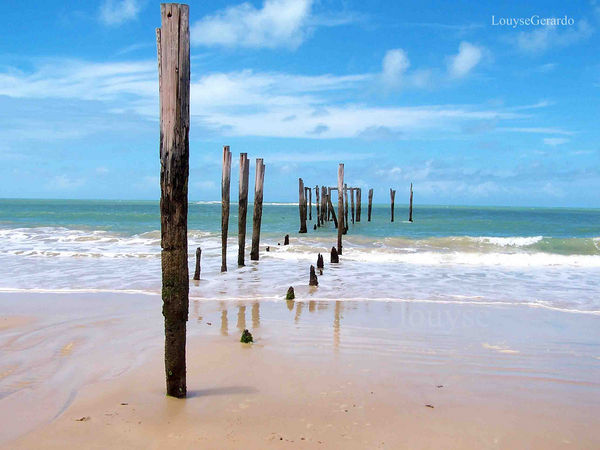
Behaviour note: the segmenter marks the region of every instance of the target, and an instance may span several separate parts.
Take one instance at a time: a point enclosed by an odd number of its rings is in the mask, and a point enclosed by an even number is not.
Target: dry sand
[[[0,379],[0,420],[3,424],[0,443],[5,448],[290,448],[599,448],[600,439],[600,316],[528,308],[416,303],[316,302],[191,302],[188,351],[188,399],[180,400],[164,397],[160,298],[152,296],[110,295],[1,294],[0,305],[12,327],[0,328],[0,373],[12,372]],[[238,342],[243,328],[252,330],[256,342],[250,346]]]

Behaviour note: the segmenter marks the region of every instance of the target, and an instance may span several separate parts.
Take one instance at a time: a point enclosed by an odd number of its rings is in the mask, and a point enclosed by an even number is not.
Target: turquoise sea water
[[[600,311],[600,292],[596,280],[600,272],[600,209],[416,206],[414,212],[415,223],[407,223],[407,205],[395,205],[396,222],[390,223],[390,205],[374,204],[371,222],[367,222],[367,208],[364,202],[361,223],[350,224],[341,265],[325,270],[318,291],[305,291],[310,297],[413,301],[446,301],[513,302],[587,312]],[[3,268],[0,283],[1,289],[96,290],[137,290],[157,292],[160,285],[160,227],[158,202],[134,201],[0,200],[0,262]],[[230,271],[220,275],[220,221],[221,207],[219,202],[189,202],[190,267],[196,245],[203,247],[203,281],[190,292],[199,298],[235,298],[258,295],[276,299],[287,285],[297,283],[303,286],[308,266],[315,261],[318,252],[326,252],[335,244],[336,232],[332,222],[314,231],[315,211],[307,234],[299,235],[298,205],[265,202],[262,223],[261,262],[237,269],[237,204],[232,203],[229,235]],[[292,246],[278,246],[289,233]],[[250,206],[247,238],[250,242],[252,210]]]

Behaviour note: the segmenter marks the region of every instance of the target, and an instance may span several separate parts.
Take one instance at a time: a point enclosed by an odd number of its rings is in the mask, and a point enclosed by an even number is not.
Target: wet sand
[[[159,296],[112,294],[1,294],[0,298],[1,318],[12,326],[0,328],[0,445],[4,448],[268,448],[297,446],[312,448],[599,448],[600,436],[600,316],[526,307],[402,302],[278,302],[192,301],[190,307],[188,354],[188,399],[180,400],[164,397],[161,302]],[[253,331],[255,345],[239,344],[239,336],[245,327]]]

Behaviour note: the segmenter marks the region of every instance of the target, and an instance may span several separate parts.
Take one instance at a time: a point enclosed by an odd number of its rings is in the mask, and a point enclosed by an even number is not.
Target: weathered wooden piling
[[[322,254],[319,253],[317,259],[317,268],[322,269],[324,268],[324,262]]]
[[[340,162],[338,169],[338,222],[337,253],[341,255],[342,253],[342,236],[345,228],[344,225],[345,224],[344,217],[344,200],[343,196],[344,180],[344,164]]]
[[[284,237],[284,244],[282,245],[289,245],[289,234],[286,234]]]
[[[315,270],[315,268],[312,264],[310,267],[310,274],[309,285],[312,286],[318,286],[318,279]]]
[[[339,263],[339,255],[336,248],[334,247],[332,247],[330,257],[330,262],[333,263]]]
[[[315,189],[316,212],[317,220],[317,227],[320,227],[321,225],[320,205],[320,196],[319,187],[317,184],[314,189]]]
[[[394,222],[394,211],[395,195],[396,191],[390,188],[390,192],[391,208],[391,222]]]
[[[409,222],[413,222],[413,185],[411,182],[410,191],[409,212]]]
[[[306,220],[305,195],[304,184],[302,178],[299,178],[299,208],[300,226],[299,233],[307,233]]]
[[[361,218],[361,188],[357,188],[356,191],[356,207],[357,205],[356,214],[356,222],[360,222]]]
[[[330,221],[331,219],[331,213],[333,210],[333,208],[329,208],[328,206],[327,216],[327,220]],[[332,189],[330,186],[328,189],[328,198],[331,199],[331,195]]]
[[[373,188],[370,188],[368,192],[368,222],[372,221],[371,220],[372,207],[373,193]]]
[[[344,223],[343,234],[346,234],[348,229],[349,220],[348,211],[349,204],[348,199],[348,191],[347,184],[344,184],[344,192],[343,190],[344,196]]]
[[[238,215],[238,266],[245,266],[245,251],[246,229],[247,216],[248,196],[249,168],[249,161],[247,157],[247,153],[240,153],[240,165]]]
[[[354,197],[355,193],[355,189],[354,188],[350,188],[351,206],[351,214],[352,224],[356,223],[355,222],[355,199]]]
[[[187,228],[189,159],[190,49],[189,40],[189,9],[187,5],[166,3],[161,5],[161,28],[156,29],[159,82],[161,189],[160,209],[161,213],[161,250],[163,315],[165,328],[165,367],[167,395],[182,398],[186,396],[186,325],[189,307],[189,286]]]
[[[229,146],[223,146],[223,153],[222,176],[222,222],[221,226],[222,254],[221,272],[227,272],[227,242],[229,221],[230,199],[230,187],[231,165],[231,154]]]
[[[309,186],[308,191],[308,220],[311,221],[312,221],[312,190]]]
[[[263,192],[265,170],[265,166],[262,158],[256,158],[255,191],[254,198],[253,221],[252,248],[251,249],[251,260],[258,261],[259,257],[260,232],[262,216]]]
[[[332,215],[332,219],[334,223],[335,228],[338,228],[338,222],[336,214],[332,203],[328,195],[327,201],[328,200],[329,209],[330,209]]]
[[[323,226],[324,222],[329,220],[327,216],[327,212],[329,207],[328,203],[328,199],[327,190],[325,186],[322,186],[321,191],[321,222]]]
[[[202,251],[200,247],[199,246],[196,250],[196,255],[195,253],[196,258],[195,263],[195,271],[193,279],[196,280],[200,280],[201,268],[201,255]]]

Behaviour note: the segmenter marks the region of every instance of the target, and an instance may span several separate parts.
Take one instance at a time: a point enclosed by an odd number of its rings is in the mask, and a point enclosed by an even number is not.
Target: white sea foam
[[[503,247],[525,247],[533,245],[543,240],[543,236],[534,236],[532,237],[483,237],[471,238],[476,240],[481,243],[490,244]]]

